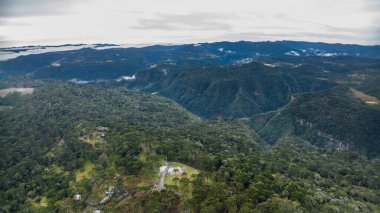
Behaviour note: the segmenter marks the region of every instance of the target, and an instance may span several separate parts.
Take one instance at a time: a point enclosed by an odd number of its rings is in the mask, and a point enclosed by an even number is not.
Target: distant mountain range
[[[380,212],[380,47],[334,44],[282,41],[278,42],[226,42],[176,45],[161,45],[127,48],[109,44],[8,48],[1,49],[0,76],[0,198],[0,212],[245,212]]]
[[[380,46],[367,46],[336,44],[301,42],[286,41],[270,42],[252,42],[243,41],[239,42],[226,42],[191,44],[175,45],[162,45],[148,46],[139,48],[133,47],[125,48],[121,46],[109,44],[102,44],[86,45],[82,44],[74,45],[50,46],[34,46],[15,48],[0,48],[0,59],[7,60],[0,62],[0,77],[12,76],[27,73],[39,78],[48,78],[50,77],[69,80],[75,78],[83,80],[110,79],[115,79],[121,76],[130,76],[140,70],[145,69],[158,64],[175,64],[179,65],[194,64],[212,64],[225,65],[247,63],[270,57],[285,58],[318,56],[322,57],[347,56],[374,58],[380,58]]]
[[[330,120],[321,113],[316,113],[313,104],[323,106],[323,110],[329,110],[337,115],[346,107],[352,107],[348,104],[329,108],[323,105],[334,93],[336,87],[353,88],[372,97],[380,99],[380,46],[366,46],[288,41],[268,42],[252,42],[243,41],[172,45],[159,45],[138,47],[126,47],[110,44],[49,46],[43,47],[2,48],[0,51],[23,56],[0,62],[0,77],[4,79],[22,75],[32,79],[58,79],[77,84],[100,84],[125,87],[137,91],[155,94],[167,97],[177,102],[191,112],[203,118],[231,117],[255,121],[256,116],[265,120],[265,126],[257,128],[258,124],[252,124],[268,143],[272,144],[285,135],[292,134],[304,135],[307,139],[324,146],[334,146],[328,140],[336,138],[343,143],[340,147],[350,148],[357,147],[362,150],[377,152],[378,137],[369,137],[364,130],[356,132],[354,128],[337,128],[348,123],[360,122],[372,131],[378,130],[379,123],[363,116],[349,117],[344,121],[340,120],[344,114]],[[365,115],[377,113],[378,105],[364,106],[350,101],[356,113]],[[278,121],[276,115],[270,113],[261,117],[261,113],[276,112],[284,107],[286,125],[277,126],[285,121]],[[312,130],[300,130],[299,119],[315,124]],[[301,104],[313,103],[297,110],[301,99]],[[333,97],[347,97],[348,92]],[[331,125],[321,124],[325,118]],[[311,100],[299,97],[316,97]],[[368,107],[376,108],[370,113]],[[345,98],[342,102],[356,98]],[[336,107],[343,108],[335,113]],[[292,100],[297,101],[289,105]],[[327,134],[323,137],[318,134]],[[300,111],[304,112],[301,117]]]

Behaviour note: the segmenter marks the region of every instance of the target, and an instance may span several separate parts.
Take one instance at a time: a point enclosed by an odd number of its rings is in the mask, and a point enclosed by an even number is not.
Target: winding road
[[[160,172],[160,177],[159,181],[156,186],[156,188],[160,189],[164,189],[165,188],[164,186],[164,182],[167,171],[168,172],[170,165],[169,161],[168,163],[167,161],[165,167],[166,165],[166,167],[164,171]]]

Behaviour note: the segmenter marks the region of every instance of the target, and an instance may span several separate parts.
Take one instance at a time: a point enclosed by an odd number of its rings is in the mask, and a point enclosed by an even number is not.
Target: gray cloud
[[[23,16],[46,15],[53,15],[59,13],[64,13],[67,8],[71,5],[77,1],[73,0],[0,0],[0,17],[8,17]]]
[[[350,35],[335,33],[318,33],[308,32],[286,33],[268,33],[260,32],[260,28],[256,28],[257,31],[241,33],[229,33],[218,35],[211,40],[229,40],[233,41],[240,40],[256,41],[271,40],[298,40],[302,40],[302,38],[307,38],[307,41],[322,41],[331,42],[338,41],[342,43],[352,43],[352,41],[356,41],[358,43],[379,43],[375,39],[370,36],[366,37],[360,37],[357,35]],[[380,34],[380,32],[377,33]]]
[[[180,30],[178,29],[185,30],[228,30],[232,28],[232,26],[224,22],[230,17],[234,15],[226,15],[214,13],[196,12],[197,13],[179,14],[157,14],[157,18],[151,19],[144,19],[140,20],[138,25],[133,27],[134,29],[145,30]]]
[[[380,1],[378,0],[365,0],[364,3],[364,5],[363,10],[368,11],[380,12]]]
[[[330,39],[354,40],[368,43],[380,43],[380,25],[376,24],[380,22],[380,1],[376,0],[365,0],[367,1],[365,5],[366,11],[370,11],[370,10],[378,12],[377,18],[371,26],[372,27],[364,27],[358,26],[354,28],[349,28],[334,26],[324,23],[320,23],[313,21],[308,21],[291,18],[289,15],[280,13],[276,14],[274,17],[281,19],[286,20],[293,22],[311,24],[317,27],[320,27],[326,30],[329,33],[322,33],[314,32],[316,33],[305,32],[298,34],[285,34],[281,36],[288,37],[296,37],[301,35],[304,36],[310,36],[311,38]]]
[[[11,45],[11,42],[7,40],[4,36],[0,36],[0,48],[3,47],[7,47]]]

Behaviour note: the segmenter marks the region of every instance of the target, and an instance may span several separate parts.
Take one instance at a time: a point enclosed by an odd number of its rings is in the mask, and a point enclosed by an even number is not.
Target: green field
[[[84,178],[88,177],[90,173],[95,166],[92,162],[87,161],[84,166],[84,168],[76,172],[76,182],[78,182]]]
[[[187,176],[190,180],[192,176],[193,175],[199,174],[200,171],[194,168],[184,164],[177,162],[173,162],[169,164],[171,165],[169,166],[174,167],[179,167],[183,169],[186,174],[186,176],[186,178]],[[182,174],[172,175],[169,173],[167,173],[165,177],[165,184],[170,185],[176,185],[173,181],[173,180],[176,176],[179,180],[180,179],[184,177],[185,177],[185,175]]]
[[[48,206],[47,197],[44,196],[39,199],[37,200],[30,200],[30,202],[32,205],[34,207],[38,209],[43,208]]]

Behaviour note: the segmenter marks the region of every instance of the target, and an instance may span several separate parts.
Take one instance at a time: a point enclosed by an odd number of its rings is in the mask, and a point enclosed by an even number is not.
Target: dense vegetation
[[[316,145],[340,149],[354,149],[362,151],[375,157],[379,152],[380,130],[380,108],[376,105],[372,106],[356,98],[350,89],[346,87],[336,87],[331,89],[315,93],[301,94],[295,97],[293,102],[278,110],[271,112],[253,116],[250,123],[267,142],[273,144],[280,138],[289,135],[297,135],[312,142]]]
[[[369,160],[361,154],[351,151],[338,151],[318,148],[296,137],[281,138],[274,146],[268,149],[265,142],[243,121],[231,119],[220,119],[212,121],[202,121],[174,103],[159,96],[133,92],[122,88],[99,86],[85,86],[54,82],[37,82],[34,94],[27,96],[11,94],[1,99],[1,106],[11,106],[1,111],[1,144],[0,151],[3,157],[1,161],[0,197],[1,211],[8,212],[60,212],[89,210],[99,208],[107,212],[177,212],[183,209],[196,212],[326,212],[342,211],[350,212],[379,210],[379,178],[380,164],[378,159]],[[202,171],[198,176],[184,177],[162,191],[150,188],[157,180],[157,169],[165,160],[185,163]],[[115,196],[106,204],[98,205],[109,185],[116,186]],[[106,126],[110,128],[103,142],[95,137],[97,126]],[[76,193],[82,195],[82,200],[76,202],[73,198]],[[88,139],[80,139],[81,135],[89,135]]]
[[[0,212],[91,212],[98,209],[104,212],[323,212],[380,212],[380,83],[379,46],[365,46],[282,41],[284,42],[223,42],[193,45],[154,46],[141,48],[119,48],[103,50],[86,49],[26,56],[0,62],[0,78],[12,77],[0,82]],[[181,173],[161,175],[170,164],[178,172],[178,165],[188,169]],[[21,94],[8,91],[29,91]],[[21,48],[12,51],[25,51]]]
[[[263,65],[260,63],[251,63],[244,65],[239,65],[223,67],[217,66],[161,66],[136,73],[136,80],[131,82],[127,82],[127,86],[136,90],[140,90],[150,92],[158,92],[162,95],[173,99],[192,112],[198,115],[209,118],[221,116],[236,117],[246,117],[251,115],[276,109],[288,103],[294,93],[314,91],[328,88],[336,84],[334,82],[309,76],[293,68],[274,68]]]

